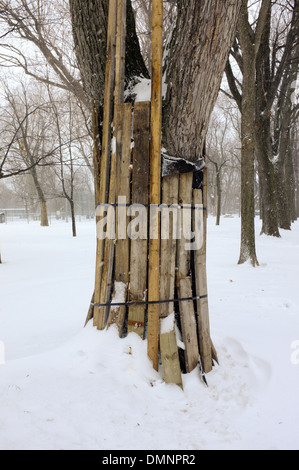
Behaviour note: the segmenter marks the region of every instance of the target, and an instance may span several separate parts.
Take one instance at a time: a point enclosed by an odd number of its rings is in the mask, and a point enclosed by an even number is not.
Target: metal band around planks
[[[114,302],[106,303],[91,303],[92,306],[101,307],[117,307],[126,306],[131,307],[129,306],[148,305],[155,305],[160,304],[175,303],[180,302],[195,301],[204,299],[208,298],[208,294],[203,296],[199,296],[186,298],[180,298],[168,300],[150,301],[130,302],[126,302],[112,303]]]

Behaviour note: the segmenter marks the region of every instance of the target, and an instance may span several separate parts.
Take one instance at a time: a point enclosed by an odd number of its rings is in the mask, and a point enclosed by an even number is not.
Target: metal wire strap
[[[114,302],[106,303],[91,303],[92,306],[99,307],[114,307],[114,306],[118,307],[124,306],[124,307],[128,306],[151,305],[174,303],[180,302],[195,301],[200,300],[208,298],[208,294],[203,296],[199,296],[186,298],[179,298],[168,300],[151,301],[129,302],[122,302],[112,303]]]

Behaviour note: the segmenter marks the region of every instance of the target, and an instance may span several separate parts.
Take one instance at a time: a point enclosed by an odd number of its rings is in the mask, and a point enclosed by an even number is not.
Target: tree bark
[[[216,222],[216,226],[220,226],[221,213],[222,205],[222,197],[221,178],[221,171],[220,171],[217,166],[216,171],[216,178],[217,198],[217,209]]]
[[[189,161],[197,161],[202,155],[205,140],[211,114],[217,98],[229,51],[234,39],[240,10],[240,0],[178,0],[177,23],[167,52],[168,60],[166,73],[167,91],[163,117],[163,130],[164,144],[169,154],[175,157],[181,157]]]
[[[31,173],[34,183],[39,200],[41,212],[41,226],[44,227],[48,227],[49,225],[47,209],[47,205],[46,200],[43,189],[42,188],[39,181],[36,169],[34,166],[33,168],[30,173]]]
[[[103,104],[107,42],[108,10],[109,0],[69,0],[75,46],[75,50],[88,102],[94,99],[100,109]],[[138,39],[136,33],[136,28],[134,15],[131,3],[131,0],[127,0],[127,28],[126,51],[126,78],[127,83],[137,76],[143,76],[148,77],[148,73],[142,56]]]
[[[262,229],[260,233],[280,238],[278,222],[276,185],[273,161],[273,153],[271,133],[271,107],[269,107],[268,98],[271,94],[272,82],[271,77],[270,54],[271,16],[271,6],[267,13],[261,44],[257,57],[256,66],[256,112],[255,135],[256,152],[258,163],[258,171],[260,183],[262,202]]]

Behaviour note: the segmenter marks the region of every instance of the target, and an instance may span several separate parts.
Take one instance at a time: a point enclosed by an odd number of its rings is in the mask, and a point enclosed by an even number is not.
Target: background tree
[[[255,154],[258,164],[261,215],[263,223],[262,232],[268,235],[279,236],[277,198],[277,185],[275,181],[273,140],[273,106],[275,106],[278,92],[284,73],[293,54],[297,39],[298,31],[298,1],[281,3],[277,2],[260,2],[260,9],[254,15],[252,10],[248,8],[248,2],[243,2],[241,19],[237,37],[231,50],[231,59],[226,66],[226,75],[231,94],[237,103],[242,116],[242,120],[247,119],[245,113],[249,114],[247,105],[244,106],[244,91],[255,108],[254,113],[254,139],[250,138],[251,155]],[[248,259],[248,252],[252,251],[252,258],[256,259],[255,249],[253,245],[254,235],[253,223],[254,207],[253,200],[254,160],[251,156],[251,172],[250,182],[249,186],[244,175],[245,185],[242,186],[245,192],[243,199],[245,206],[249,204],[246,189],[251,186],[251,200],[250,218],[246,217],[247,208],[243,213],[244,226],[250,220],[248,228],[242,230],[244,240],[247,229],[250,235],[247,242],[248,246],[243,242],[245,256],[240,256],[240,261]],[[250,56],[250,51],[257,50],[257,45],[259,46],[256,54]],[[251,91],[247,90],[250,75]],[[278,19],[272,14],[274,10],[277,14]],[[280,177],[279,187],[283,183]],[[237,65],[239,74],[235,72]],[[250,112],[252,121],[252,108]],[[247,157],[243,163],[248,162]]]

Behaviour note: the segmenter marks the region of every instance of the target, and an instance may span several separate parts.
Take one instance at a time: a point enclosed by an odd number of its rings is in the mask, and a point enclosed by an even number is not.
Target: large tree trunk
[[[243,0],[239,25],[239,30],[240,42],[243,55],[243,87],[241,118],[241,141],[242,145],[241,152],[241,244],[239,264],[243,264],[249,260],[254,267],[258,264],[255,245],[255,201],[254,197],[255,191],[255,168],[254,164],[255,160],[255,93],[255,76],[256,52],[248,33],[248,17],[247,0]]]
[[[274,166],[272,162],[271,128],[270,116],[266,118],[259,113],[256,119],[255,137],[256,147],[256,152],[258,163],[258,171],[260,183],[262,203],[261,208],[262,228],[261,233],[271,236],[279,237],[278,219],[277,210],[277,204],[276,183],[275,179]]]
[[[260,48],[257,56],[256,69],[256,117],[255,134],[256,152],[258,163],[258,171],[260,183],[262,203],[262,210],[261,214],[262,222],[262,229],[261,233],[271,236],[280,237],[279,233],[277,207],[276,185],[273,161],[273,151],[271,133],[271,108],[268,107],[268,98],[271,92],[272,83],[271,76],[270,53],[271,18],[271,8],[269,8],[266,19]]]
[[[220,222],[222,209],[222,198],[221,171],[216,166],[216,178],[217,198],[217,205],[216,224],[218,226],[220,226]]]
[[[167,93],[163,116],[164,144],[169,154],[175,157],[182,157],[189,161],[197,161],[202,155],[205,140],[211,114],[217,98],[229,51],[235,35],[240,8],[240,0],[223,0],[219,1],[203,0],[178,0],[177,22],[169,48],[167,70]]]

